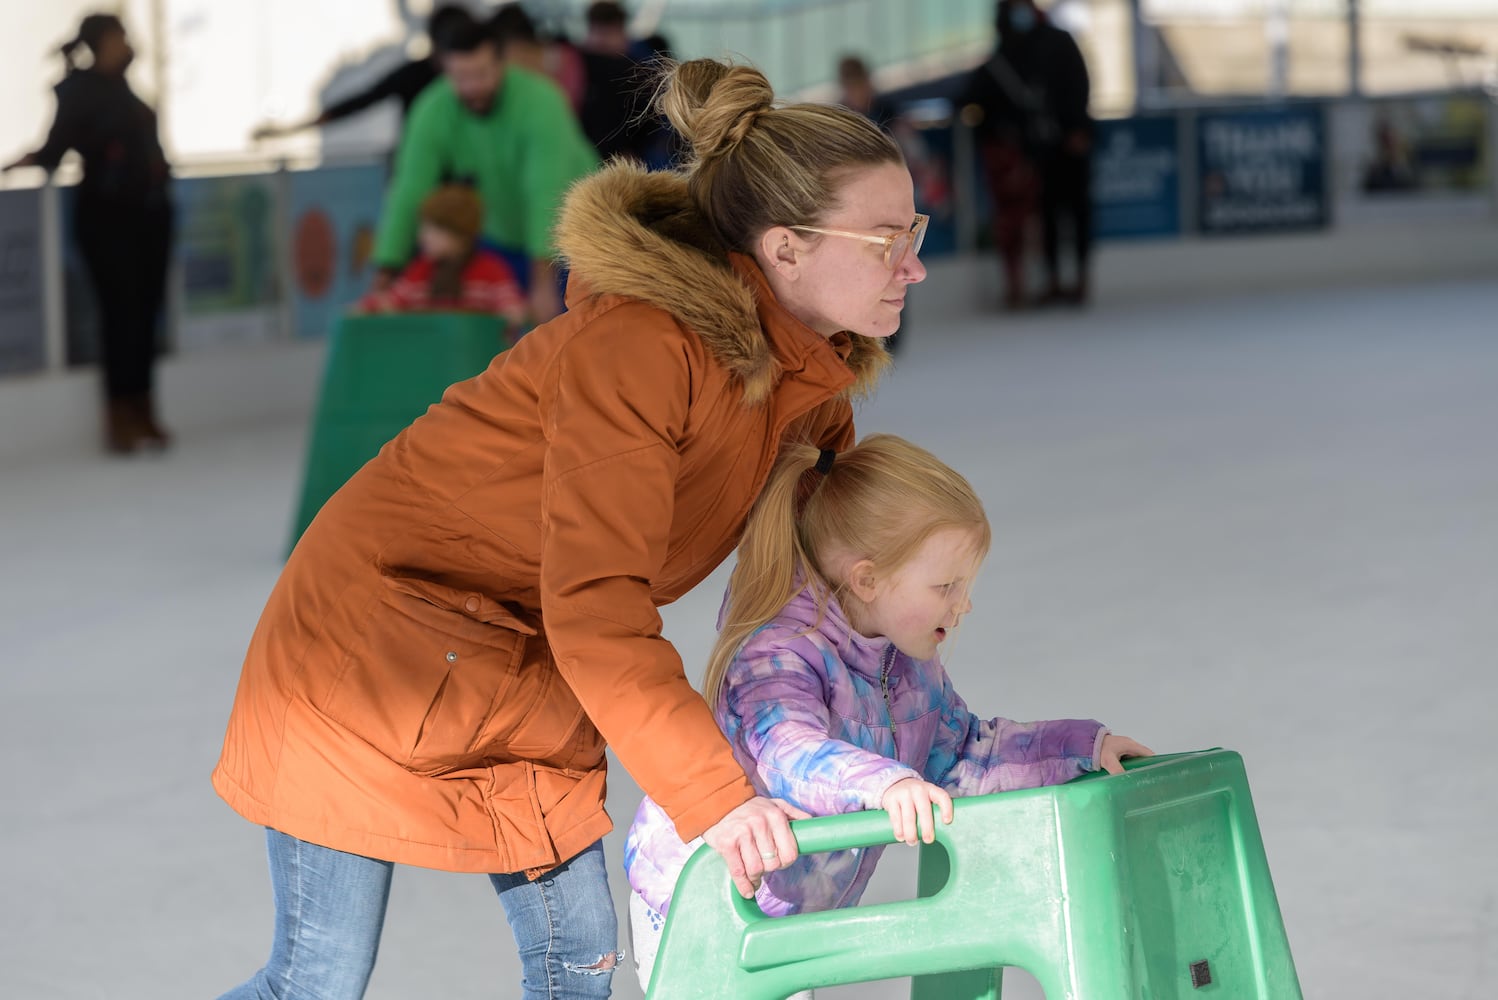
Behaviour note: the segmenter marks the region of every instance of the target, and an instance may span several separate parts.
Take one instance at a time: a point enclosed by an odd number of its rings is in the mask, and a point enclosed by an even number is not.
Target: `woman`
[[[70,72],[56,88],[58,110],[44,147],[4,167],[40,166],[51,173],[69,149],[79,151],[85,173],[76,193],[76,237],[90,276],[101,318],[100,337],[106,396],[105,444],[110,451],[124,453],[167,446],[170,437],[157,421],[153,389],[156,336],[164,299],[172,229],[169,168],[159,142],[155,112],[134,94],[124,76],[135,55],[121,20],[113,15],[95,14],[83,18],[77,37],[61,48]],[[91,51],[92,63],[86,70],[73,67],[73,54],[81,45]]]
[[[251,641],[214,787],[244,817],[266,827],[278,915],[271,963],[228,997],[302,996],[360,998],[373,965],[393,863],[491,875],[521,950],[525,998],[607,996],[618,956],[614,912],[602,859],[606,743],[687,839],[701,835],[724,856],[742,894],[797,854],[787,820],[802,813],[756,795],[661,631],[657,610],[703,580],[732,550],[783,441],[840,449],[854,442],[849,396],[870,389],[888,360],[879,341],[897,328],[906,287],[926,274],[916,255],[923,229],[898,147],[861,115],[825,105],[778,106],[759,72],[702,59],[673,69],[662,93],[663,110],[693,145],[695,159],[683,174],[650,173],[621,162],[577,184],[563,209],[558,242],[570,266],[569,312],[537,328],[404,431],[327,503],[294,550]]]

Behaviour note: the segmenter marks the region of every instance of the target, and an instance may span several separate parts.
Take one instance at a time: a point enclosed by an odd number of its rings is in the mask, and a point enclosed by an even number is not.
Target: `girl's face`
[[[780,303],[805,324],[826,337],[844,330],[880,339],[897,332],[908,286],[924,280],[927,272],[916,253],[910,252],[892,269],[884,263],[882,244],[843,236],[817,234],[778,226],[766,232],[756,255]],[[912,179],[902,164],[884,164],[853,173],[842,187],[837,204],[817,223],[817,227],[880,237],[909,230],[915,218]]]
[[[849,586],[860,603],[855,615],[854,627],[869,638],[887,636],[901,652],[916,660],[932,660],[939,646],[959,624],[961,617],[971,610],[970,591],[982,560],[974,534],[966,529],[945,529],[930,536],[907,562],[888,574],[881,574],[867,562],[853,564]]]
[[[465,242],[462,238],[447,230],[432,223],[423,221],[418,231],[418,244],[423,255],[434,260],[457,260],[465,255]]]

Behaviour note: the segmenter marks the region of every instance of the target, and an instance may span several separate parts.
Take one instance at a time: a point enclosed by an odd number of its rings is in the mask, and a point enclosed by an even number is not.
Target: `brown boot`
[[[106,400],[105,415],[105,446],[108,451],[118,454],[130,454],[136,451],[143,437],[144,427],[140,418],[140,411],[134,397],[111,397]]]
[[[149,392],[136,399],[138,417],[142,432],[143,443],[150,447],[164,449],[171,444],[171,435],[160,424],[157,418],[153,392]]]

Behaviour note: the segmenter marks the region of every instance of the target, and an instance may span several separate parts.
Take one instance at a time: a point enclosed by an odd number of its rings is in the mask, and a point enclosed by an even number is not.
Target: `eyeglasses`
[[[855,239],[870,243],[883,245],[883,262],[888,269],[894,270],[902,263],[908,253],[918,253],[922,245],[929,221],[929,215],[917,214],[908,230],[886,235],[878,235],[800,225],[787,226],[790,229]]]

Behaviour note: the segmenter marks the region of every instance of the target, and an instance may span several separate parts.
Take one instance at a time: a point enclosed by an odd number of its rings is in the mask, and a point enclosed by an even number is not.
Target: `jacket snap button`
[[[456,661],[458,658],[458,654],[454,651],[449,651],[446,655],[447,661],[451,663]]]
[[[470,596],[465,602],[464,608],[471,613],[475,613],[480,610],[481,603],[479,598],[475,596]]]

